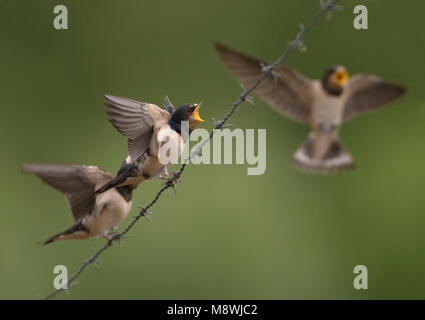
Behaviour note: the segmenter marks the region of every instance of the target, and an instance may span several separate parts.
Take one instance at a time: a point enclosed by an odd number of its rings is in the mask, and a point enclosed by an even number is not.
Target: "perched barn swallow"
[[[289,68],[278,66],[272,75],[268,75],[254,91],[274,109],[281,114],[293,120],[310,125],[311,131],[307,139],[299,149],[295,152],[292,163],[301,170],[317,172],[332,172],[348,170],[354,167],[352,158],[339,141],[338,134],[341,124],[345,121],[361,113],[375,109],[394,100],[405,93],[405,88],[385,81],[375,75],[365,74],[359,74],[349,78],[344,66],[334,66],[325,71],[322,80],[312,80]],[[220,56],[232,74],[242,85],[249,87],[253,85],[261,75],[265,62],[244,54],[220,44],[216,43],[215,46]]]
[[[165,100],[165,110],[155,105],[126,98],[109,95],[105,95],[108,119],[115,128],[128,139],[128,149],[130,156],[133,161],[126,166],[117,176],[96,190],[96,194],[102,193],[116,186],[123,186],[129,184],[138,184],[143,181],[168,176],[168,169],[172,163],[162,163],[159,152],[164,143],[172,144],[177,152],[177,156],[180,157],[185,145],[187,137],[184,137],[182,124],[183,120],[188,122],[188,135],[199,124],[205,121],[200,118],[199,113],[200,104],[185,104],[175,109],[167,97]]]
[[[73,239],[83,239],[102,236],[112,242],[112,230],[116,228],[127,215],[131,208],[132,204],[132,192],[138,185],[132,184],[111,189],[100,195],[95,195],[95,190],[113,178],[111,174],[95,166],[91,166],[64,164],[27,164],[22,166],[22,171],[28,173],[32,173],[36,175],[45,183],[64,194],[69,204],[75,223],[72,227],[47,239],[43,243],[44,245],[58,240]],[[123,170],[130,161],[129,156],[123,163],[118,174]]]

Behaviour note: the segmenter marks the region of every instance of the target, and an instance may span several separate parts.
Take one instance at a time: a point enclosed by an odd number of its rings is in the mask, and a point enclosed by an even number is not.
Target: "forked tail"
[[[340,140],[335,139],[331,142],[329,147],[322,157],[318,158],[314,158],[315,139],[310,135],[309,137],[294,154],[292,164],[299,169],[303,171],[321,173],[325,173],[340,172],[354,169],[355,166],[352,159],[351,155],[347,152],[339,141]]]
[[[50,237],[47,239],[41,242],[42,246],[53,242],[58,240],[73,239],[84,239],[88,237],[88,231],[81,222],[79,222],[74,225],[68,229],[62,232]]]

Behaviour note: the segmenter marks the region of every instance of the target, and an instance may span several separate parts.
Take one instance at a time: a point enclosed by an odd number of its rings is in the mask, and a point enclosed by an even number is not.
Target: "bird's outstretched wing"
[[[383,80],[375,75],[363,74],[358,74],[349,79],[345,88],[344,91],[345,106],[343,119],[347,120],[359,114],[373,110],[391,102],[405,93],[406,89],[403,87]]]
[[[73,217],[76,222],[80,221],[85,216],[91,214],[95,205],[95,190],[97,186],[102,185],[114,177],[111,174],[95,166],[91,166],[64,164],[26,164],[22,166],[22,171],[26,173],[32,173],[38,176],[44,182],[53,188],[63,193],[68,201]]]
[[[109,95],[105,95],[105,105],[107,108],[108,119],[115,128],[122,134],[128,138],[128,150],[132,159],[138,159],[146,150],[149,146],[150,140],[153,133],[154,126],[168,122],[170,116],[169,112],[153,104],[146,103],[127,98]]]
[[[307,78],[295,71],[279,65],[274,72],[274,76],[269,75],[263,80],[255,91],[254,91],[274,109],[283,115],[293,120],[303,123],[309,123],[310,119],[310,113],[313,97],[313,81]],[[254,84],[262,74],[262,66],[266,66],[267,63],[258,59],[251,57],[221,44],[215,42],[215,46],[220,56],[234,77],[243,85],[248,88]]]

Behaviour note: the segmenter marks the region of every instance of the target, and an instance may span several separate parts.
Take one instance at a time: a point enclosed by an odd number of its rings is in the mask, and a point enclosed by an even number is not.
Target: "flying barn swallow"
[[[22,171],[28,173],[32,173],[36,175],[44,182],[53,188],[63,193],[68,201],[75,223],[72,227],[47,239],[43,243],[44,245],[58,240],[73,239],[84,239],[102,236],[109,240],[107,241],[112,241],[110,232],[116,228],[129,212],[132,205],[132,195],[133,189],[137,188],[137,184],[130,184],[112,189],[100,195],[95,195],[95,190],[113,178],[111,174],[95,166],[76,165],[68,164],[50,164],[26,164],[22,166]],[[130,161],[129,156],[123,163],[118,174],[123,170]]]
[[[176,149],[179,157],[184,148],[186,141],[182,134],[182,121],[188,121],[189,133],[199,124],[205,121],[200,118],[199,113],[200,104],[185,104],[175,109],[167,97],[165,100],[165,110],[153,104],[138,101],[126,98],[109,95],[105,95],[108,119],[115,128],[128,139],[128,151],[132,160],[117,176],[96,190],[96,194],[102,193],[116,186],[123,186],[129,184],[138,184],[143,181],[155,178],[168,176],[168,168],[172,163],[161,163],[159,154],[161,146],[167,142]]]
[[[293,165],[302,170],[327,173],[348,170],[354,167],[352,158],[339,141],[338,134],[342,123],[361,113],[378,108],[394,100],[405,93],[405,88],[385,81],[375,75],[367,74],[359,74],[349,78],[344,66],[334,66],[326,70],[321,80],[312,80],[289,68],[278,66],[273,74],[266,77],[254,92],[269,104],[275,110],[286,117],[304,124],[309,124],[311,128],[308,138],[295,153],[292,161]],[[251,57],[216,42],[215,46],[221,58],[235,78],[247,87],[252,86],[262,74],[262,66],[267,65],[264,61]]]

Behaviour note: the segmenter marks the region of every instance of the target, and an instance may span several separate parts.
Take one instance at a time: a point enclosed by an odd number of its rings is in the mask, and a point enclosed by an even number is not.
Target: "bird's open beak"
[[[341,71],[339,71],[336,73],[336,77],[339,85],[342,86],[343,86],[348,79],[349,76],[347,71],[345,70]]]
[[[199,110],[200,106],[202,103],[198,103],[200,104],[195,104],[196,107],[192,114],[193,115],[193,119],[198,121],[201,122],[206,122],[206,121],[200,118],[199,114]]]

